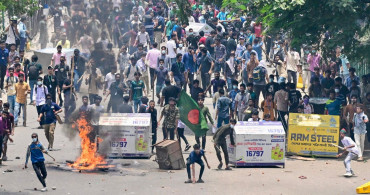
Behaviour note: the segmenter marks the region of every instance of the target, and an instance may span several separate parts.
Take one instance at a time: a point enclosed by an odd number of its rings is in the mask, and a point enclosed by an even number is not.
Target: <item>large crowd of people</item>
[[[288,113],[340,115],[341,126],[354,141],[359,150],[358,160],[363,160],[365,134],[370,139],[368,116],[370,112],[370,73],[359,77],[340,46],[333,48],[332,57],[324,60],[317,45],[304,45],[300,48],[293,48],[284,33],[273,35],[265,34],[264,24],[259,21],[258,16],[247,15],[231,8],[218,8],[214,5],[201,4],[198,0],[189,0],[192,12],[188,17],[188,22],[181,22],[176,10],[180,9],[175,2],[168,3],[163,0],[99,0],[91,1],[75,0],[73,1],[54,1],[47,5],[49,12],[41,17],[39,24],[39,48],[53,47],[57,49],[46,69],[38,62],[39,56],[33,54],[30,60],[25,57],[25,47],[29,33],[25,24],[26,16],[11,16],[10,25],[6,28],[7,38],[0,41],[0,70],[2,97],[0,104],[2,115],[0,122],[0,133],[2,160],[7,161],[7,144],[20,122],[23,114],[23,126],[27,126],[27,105],[36,106],[40,128],[44,129],[49,144],[48,149],[53,150],[54,131],[58,118],[55,114],[62,112],[63,107],[64,123],[73,123],[72,117],[76,109],[76,102],[80,96],[83,104],[76,112],[91,112],[91,125],[97,128],[99,114],[104,112],[121,113],[150,113],[152,121],[153,145],[157,139],[157,127],[162,127],[163,139],[175,139],[176,135],[186,142],[185,150],[190,150],[190,145],[184,135],[184,125],[179,119],[179,109],[175,106],[182,89],[190,94],[214,129],[219,128],[214,137],[216,150],[220,164],[218,168],[223,167],[220,149],[225,153],[226,169],[229,169],[225,136],[231,133],[236,121],[281,121],[285,131],[288,131]],[[191,27],[194,22],[208,25],[213,29],[209,32],[197,31]],[[189,166],[195,162],[204,165],[199,154],[204,156],[204,152],[197,151],[188,162]],[[195,138],[199,145],[193,147],[197,150],[206,148],[206,140],[204,135],[200,144],[200,137]],[[215,112],[211,112],[204,102],[206,98],[211,98]],[[75,48],[73,55],[69,61],[63,49]],[[101,101],[109,101],[106,109],[101,105]],[[87,84],[87,95],[80,89]],[[53,24],[52,32],[48,32],[48,24]],[[157,115],[156,105],[162,107]],[[189,181],[191,174],[188,166]]]

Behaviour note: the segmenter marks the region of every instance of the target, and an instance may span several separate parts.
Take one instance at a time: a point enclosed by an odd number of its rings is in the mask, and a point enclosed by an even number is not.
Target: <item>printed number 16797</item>
[[[263,156],[263,151],[248,151],[246,152],[247,156]]]

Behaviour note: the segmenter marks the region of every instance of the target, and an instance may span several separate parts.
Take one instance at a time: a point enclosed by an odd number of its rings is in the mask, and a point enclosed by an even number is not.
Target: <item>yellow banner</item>
[[[330,145],[332,143],[338,145],[339,137],[339,116],[324,115],[310,114],[306,114],[290,113],[289,115],[288,136],[287,140],[288,145],[287,149],[288,153],[292,153],[300,155],[312,156],[335,157],[338,152],[338,148]]]

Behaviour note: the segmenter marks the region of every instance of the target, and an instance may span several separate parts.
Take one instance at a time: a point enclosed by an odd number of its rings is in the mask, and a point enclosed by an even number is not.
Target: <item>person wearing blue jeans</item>
[[[188,180],[184,182],[187,183],[196,183],[194,182],[200,183],[204,183],[204,180],[203,182],[202,177],[204,170],[204,164],[202,158],[203,157],[207,164],[207,166],[210,170],[210,165],[209,165],[206,157],[203,150],[201,150],[199,144],[195,144],[193,147],[194,150],[190,153],[188,159],[187,157],[187,162],[186,164],[187,168]],[[198,181],[195,180],[195,163],[199,164],[201,167],[199,175]],[[191,174],[190,167],[191,165],[192,167],[192,173],[194,174]],[[193,175],[193,179],[192,180],[191,175]]]
[[[29,80],[29,83],[31,91],[30,94],[31,92],[30,97],[30,104],[32,104],[33,100],[33,91],[35,86],[37,82],[37,80]]]
[[[215,119],[217,120],[217,128],[220,128],[222,125],[222,123],[227,124],[229,123],[230,113],[232,102],[229,98],[224,96],[225,94],[224,88],[219,90],[220,97],[217,101],[217,106],[216,115]]]
[[[19,117],[19,110],[22,109],[23,117],[23,126],[26,126],[26,122],[27,116],[26,114],[27,106],[26,104],[22,104],[22,103],[15,102],[15,106],[14,119],[15,117],[14,122],[16,127],[17,126]]]
[[[27,96],[30,92],[30,86],[25,82],[24,81],[24,75],[25,74],[21,73],[17,76],[19,76],[19,82],[15,84],[16,96],[15,106],[14,113],[14,123],[16,127],[17,125],[19,116],[19,112],[20,108],[22,108],[23,116],[23,126],[26,126],[27,116],[26,110],[27,106]]]

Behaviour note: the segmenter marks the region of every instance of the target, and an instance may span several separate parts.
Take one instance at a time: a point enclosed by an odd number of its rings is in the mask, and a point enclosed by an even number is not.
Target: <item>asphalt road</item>
[[[154,156],[150,159],[116,159],[111,162],[118,167],[110,172],[84,172],[72,171],[64,169],[66,160],[74,160],[79,156],[80,148],[79,138],[62,125],[58,124],[55,133],[55,146],[56,150],[49,153],[56,158],[55,162],[45,155],[48,173],[47,184],[49,189],[48,194],[168,194],[296,194],[355,194],[355,188],[370,180],[370,173],[368,169],[369,149],[365,150],[365,162],[352,161],[352,166],[357,176],[348,179],[342,176],[345,172],[342,159],[324,158],[318,158],[314,161],[307,161],[295,160],[287,158],[285,168],[278,167],[258,168],[235,168],[231,171],[216,170],[218,163],[211,139],[212,135],[207,136],[206,154],[210,162],[211,170],[206,169],[203,176],[204,184],[183,184],[187,177],[185,169],[181,170],[168,171],[159,169]],[[22,169],[25,161],[26,148],[31,142],[30,133],[37,132],[43,145],[48,145],[42,129],[37,129],[36,114],[36,108],[28,105],[27,111],[28,117],[27,127],[20,126],[15,129],[14,143],[9,144],[8,155],[9,160],[4,162],[0,169],[0,194],[41,194],[33,188],[41,189],[42,187],[32,168]],[[186,129],[186,135],[191,145],[195,143],[193,133]],[[206,98],[206,104],[214,114],[211,98]],[[159,130],[158,140],[162,140],[162,135]],[[189,152],[184,152],[184,159],[188,156]],[[196,174],[199,174],[199,166],[196,166]],[[303,175],[308,179],[298,179]],[[57,190],[51,190],[53,186]],[[6,172],[8,170],[13,172]]]

